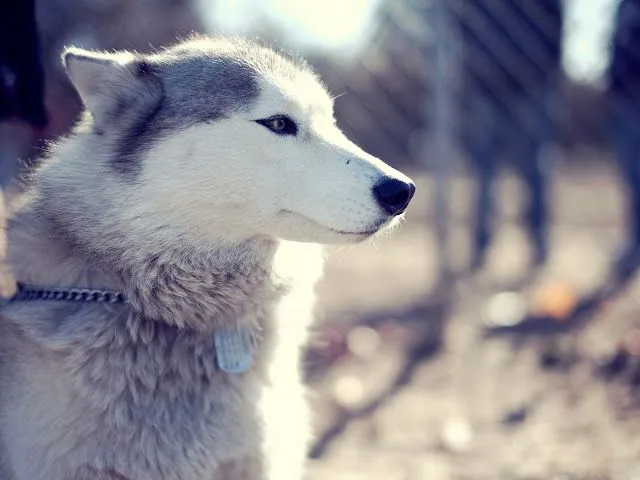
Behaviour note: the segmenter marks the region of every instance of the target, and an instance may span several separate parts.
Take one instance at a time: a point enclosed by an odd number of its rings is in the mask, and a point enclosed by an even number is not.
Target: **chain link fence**
[[[352,12],[350,21],[362,24],[359,35],[349,47],[312,46],[291,35],[282,19],[305,10],[280,2],[242,2],[191,0],[73,0],[36,0],[36,9],[46,82],[47,127],[34,133],[23,125],[0,124],[3,185],[17,174],[15,157],[24,163],[41,152],[42,138],[53,138],[68,131],[81,107],[60,65],[59,54],[64,45],[73,44],[91,48],[153,50],[193,31],[239,33],[260,36],[291,49],[298,50],[310,60],[336,97],[336,115],[343,130],[366,150],[393,165],[426,173],[437,180],[429,214],[433,217],[442,259],[446,257],[452,200],[449,195],[451,178],[465,171],[475,184],[469,215],[473,225],[471,265],[481,267],[493,235],[493,216],[497,208],[492,192],[503,165],[509,166],[522,182],[527,199],[522,216],[537,264],[543,264],[548,256],[547,227],[551,211],[548,200],[554,150],[564,152],[564,161],[581,162],[588,156],[574,153],[588,148],[613,153],[623,160],[624,174],[633,197],[632,210],[640,213],[640,174],[634,171],[634,129],[637,100],[638,2],[634,0],[376,0],[353,3],[369,5],[365,20]],[[239,19],[230,27],[218,16],[238,3],[245,5]],[[308,8],[316,8],[319,21],[338,21],[329,6],[311,3]],[[586,78],[585,69],[599,70],[599,78]],[[599,48],[585,48],[598,36]],[[640,220],[633,225],[640,243]],[[440,272],[446,276],[446,260]]]
[[[130,48],[148,52],[192,31],[256,34],[301,52],[310,59],[337,98],[337,118],[344,131],[365,149],[391,164],[431,173],[437,180],[433,213],[440,245],[446,244],[450,200],[447,196],[451,176],[465,169],[477,183],[471,216],[474,223],[472,264],[481,266],[492,236],[493,198],[491,192],[500,167],[507,163],[522,181],[529,198],[524,217],[538,264],[547,259],[546,226],[550,213],[547,201],[550,170],[547,152],[550,144],[570,153],[585,146],[607,150],[614,144],[619,152],[634,150],[629,140],[634,132],[626,126],[635,123],[638,2],[634,0],[370,0],[367,21],[360,20],[366,28],[351,48],[309,48],[292,38],[277,18],[292,13],[284,2],[245,2],[245,13],[255,10],[252,24],[228,26],[211,12],[228,10],[234,1],[140,0],[125,2],[118,0],[36,0],[36,10],[46,76],[48,127],[34,135],[19,126],[1,125],[4,185],[16,174],[15,157],[25,160],[39,153],[40,137],[51,138],[67,131],[81,108],[60,66],[59,53],[66,43],[101,49]],[[595,59],[601,64],[600,85],[566,74]],[[584,52],[583,44],[598,33],[606,45],[615,43],[617,47]],[[640,183],[628,159],[624,177],[632,181],[632,191],[640,191]],[[616,109],[617,134],[606,128],[612,121]],[[581,155],[567,154],[565,158],[581,162]],[[606,24],[604,37],[596,24]],[[617,109],[612,108],[613,98],[620,98]],[[327,7],[315,5],[319,14]],[[640,192],[635,208],[640,211]],[[570,48],[579,55],[568,55]],[[591,23],[583,21],[591,14]]]

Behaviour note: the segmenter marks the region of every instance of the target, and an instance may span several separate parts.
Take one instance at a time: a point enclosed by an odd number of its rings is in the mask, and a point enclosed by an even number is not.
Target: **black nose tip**
[[[374,187],[374,193],[381,207],[391,214],[396,215],[400,214],[405,211],[409,203],[415,192],[415,184],[412,182],[406,182],[392,178],[386,178]]]

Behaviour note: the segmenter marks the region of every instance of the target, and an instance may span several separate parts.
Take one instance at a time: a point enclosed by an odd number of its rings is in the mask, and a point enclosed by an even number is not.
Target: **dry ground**
[[[604,381],[597,373],[596,363],[611,353],[640,320],[640,280],[598,314],[581,332],[557,338],[482,338],[482,326],[492,294],[514,286],[526,270],[527,249],[514,215],[521,200],[517,183],[507,178],[500,190],[501,203],[505,206],[500,232],[486,270],[477,276],[458,279],[449,309],[432,307],[430,294],[436,289],[438,256],[429,211],[432,181],[421,177],[418,194],[405,226],[394,236],[371,244],[332,252],[326,279],[320,287],[321,339],[333,339],[323,351],[334,363],[330,369],[326,358],[312,355],[311,383],[316,393],[313,402],[319,436],[335,425],[335,434],[311,463],[309,480],[478,480],[525,479],[640,480],[640,389],[634,392],[627,380]],[[562,281],[578,294],[587,293],[604,280],[611,253],[622,238],[623,196],[612,168],[580,167],[558,169],[553,198],[555,220],[552,233],[552,259],[539,275],[518,287],[526,294],[549,281]],[[469,200],[469,183],[461,178],[452,185],[453,224],[450,254],[457,269],[465,265],[468,251],[465,209]],[[446,319],[444,343],[440,351],[412,364],[393,393],[375,402],[406,364],[408,349],[426,335],[432,335],[440,319]],[[552,368],[541,368],[541,351],[560,352]],[[374,327],[347,329],[365,318]],[[497,314],[516,307],[493,302]]]

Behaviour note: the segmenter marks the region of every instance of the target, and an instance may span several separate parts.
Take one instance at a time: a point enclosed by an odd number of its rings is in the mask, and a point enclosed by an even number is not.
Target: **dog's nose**
[[[382,208],[392,215],[398,215],[404,212],[415,192],[415,185],[412,181],[407,182],[392,178],[385,178],[373,188],[375,196]]]

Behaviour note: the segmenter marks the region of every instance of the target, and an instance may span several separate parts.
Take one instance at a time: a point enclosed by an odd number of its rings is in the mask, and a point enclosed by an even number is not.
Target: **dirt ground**
[[[473,276],[459,275],[448,297],[438,287],[438,259],[430,207],[433,189],[432,179],[418,178],[418,193],[406,222],[396,234],[371,244],[332,251],[325,281],[320,285],[319,327],[309,359],[309,379],[314,392],[312,404],[316,420],[317,437],[308,480],[516,480],[640,480],[640,385],[640,338],[635,338],[636,354],[619,374],[608,380],[599,372],[622,340],[628,342],[640,322],[640,281],[634,281],[620,296],[589,317],[585,328],[560,335],[484,337],[483,323],[489,318],[507,319],[524,306],[535,304],[561,311],[577,297],[588,294],[605,281],[611,255],[623,237],[623,195],[614,170],[600,166],[562,167],[556,172],[553,196],[554,216],[551,260],[537,275],[527,277],[527,244],[516,219],[522,192],[513,178],[505,178],[499,192],[503,207],[499,231],[486,270]],[[452,224],[449,254],[456,270],[461,271],[468,259],[466,208],[470,201],[470,183],[461,177],[451,185]],[[551,284],[561,300],[537,296],[541,288]]]

